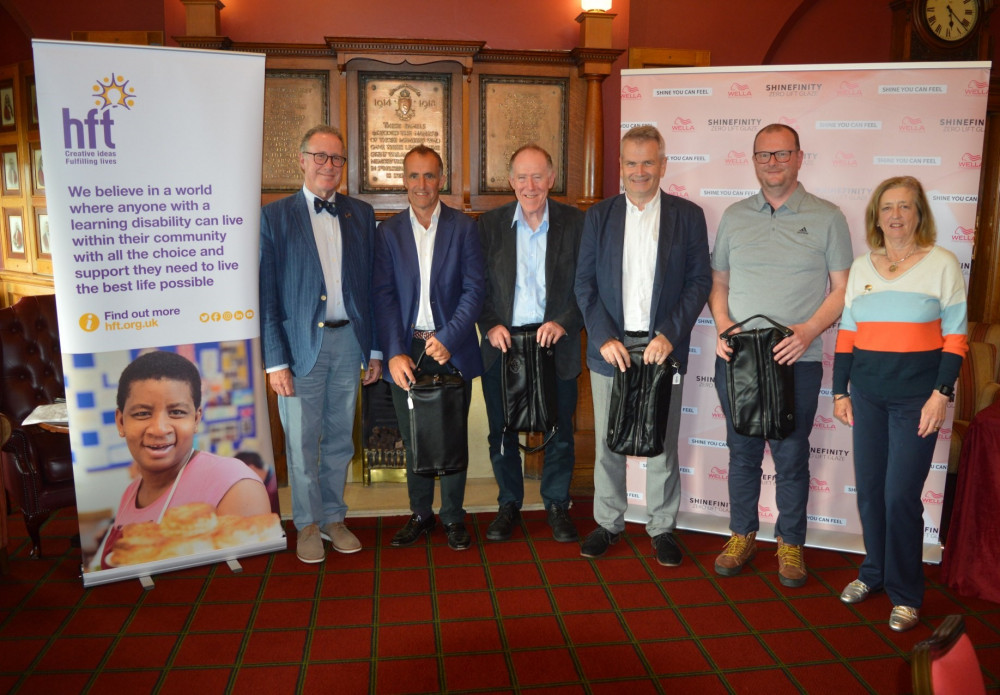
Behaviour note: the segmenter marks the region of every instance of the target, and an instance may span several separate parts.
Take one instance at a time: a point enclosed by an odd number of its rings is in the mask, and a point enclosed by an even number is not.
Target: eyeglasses
[[[765,164],[769,162],[772,156],[773,156],[778,163],[784,163],[789,161],[793,153],[799,150],[779,150],[777,151],[758,151],[753,154],[754,158],[758,163]]]
[[[321,166],[323,166],[329,159],[334,167],[343,167],[347,160],[346,158],[338,154],[328,154],[324,152],[307,152],[303,151],[302,154],[307,154],[312,156],[316,164]]]

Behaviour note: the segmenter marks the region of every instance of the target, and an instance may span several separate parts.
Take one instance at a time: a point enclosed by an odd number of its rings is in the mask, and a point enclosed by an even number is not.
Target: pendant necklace
[[[913,255],[917,251],[919,247],[916,247],[912,250],[902,258],[896,261],[892,261],[888,255],[888,250],[886,250],[886,256],[890,263],[888,267],[889,272],[893,273],[897,271],[899,265]]]

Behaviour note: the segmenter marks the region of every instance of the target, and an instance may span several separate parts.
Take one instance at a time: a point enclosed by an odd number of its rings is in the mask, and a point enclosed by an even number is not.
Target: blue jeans
[[[344,520],[348,508],[343,498],[347,472],[354,454],[353,427],[360,377],[362,353],[352,329],[349,325],[338,329],[323,329],[322,346],[315,365],[308,374],[294,376],[295,397],[278,397],[279,416],[285,433],[285,447],[292,501],[294,526],[300,530],[311,524],[323,525]]]
[[[513,503],[521,509],[524,496],[522,465],[518,447],[518,434],[515,430],[504,433],[504,421],[502,387],[502,358],[498,358],[482,376],[482,386],[489,427],[488,443],[493,471],[499,488],[498,505]],[[568,507],[570,500],[569,490],[575,461],[573,420],[577,399],[577,379],[564,380],[556,379],[558,430],[545,447],[543,469],[540,490],[543,501],[547,509],[554,505]]]
[[[922,558],[924,524],[921,493],[930,468],[937,439],[936,434],[923,438],[917,434],[921,411],[928,397],[889,399],[852,388],[851,399],[855,421],[853,430],[854,460],[858,504],[866,553],[858,578],[874,590],[884,588],[893,604],[921,608],[924,591],[924,576]]]
[[[789,544],[801,545],[805,542],[807,522],[806,512],[809,490],[809,461],[810,455],[809,436],[813,427],[823,372],[822,363],[812,361],[794,363],[795,431],[783,440],[769,440],[776,473],[776,502],[779,512],[774,533]],[[743,535],[760,530],[758,507],[765,439],[738,434],[733,428],[726,381],[726,361],[716,358],[715,384],[726,419],[727,441],[730,452],[728,483],[730,502],[730,528],[733,532]]]

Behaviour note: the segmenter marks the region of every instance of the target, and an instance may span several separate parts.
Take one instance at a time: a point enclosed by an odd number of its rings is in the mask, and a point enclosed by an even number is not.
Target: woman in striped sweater
[[[885,590],[894,605],[888,623],[893,630],[904,632],[917,624],[924,591],[922,559],[923,523],[921,493],[966,349],[966,288],[958,261],[952,252],[935,245],[936,229],[926,196],[918,179],[906,176],[887,179],[875,188],[866,210],[867,241],[872,251],[856,258],[850,271],[844,309],[837,340],[833,380],[834,416],[852,428],[858,504],[867,554],[857,579],[846,586],[840,597],[846,604],[864,601],[872,591]]]

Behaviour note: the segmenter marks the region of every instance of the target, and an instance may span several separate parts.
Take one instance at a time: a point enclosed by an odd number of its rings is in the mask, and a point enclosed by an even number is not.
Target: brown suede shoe
[[[777,553],[779,569],[779,581],[783,586],[795,588],[803,586],[807,579],[807,573],[803,556],[803,547],[799,545],[785,544],[780,536],[776,538],[778,545]]]
[[[755,539],[757,532],[752,532],[746,535],[733,533],[727,542],[722,553],[716,558],[715,565],[716,573],[723,576],[734,576],[739,574],[745,564],[753,559],[757,550]]]

